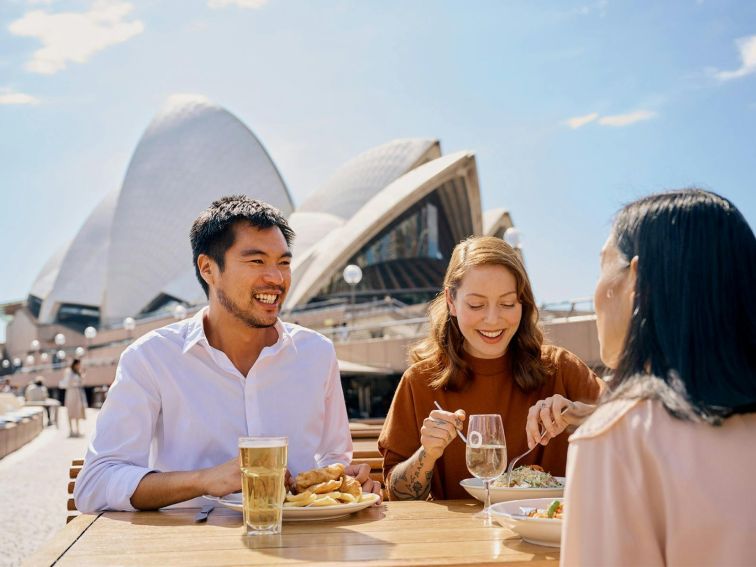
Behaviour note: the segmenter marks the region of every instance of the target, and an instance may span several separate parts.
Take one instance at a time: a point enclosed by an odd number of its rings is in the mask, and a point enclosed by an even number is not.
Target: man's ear
[[[217,265],[211,257],[205,254],[200,254],[197,259],[197,264],[200,275],[206,283],[207,285],[211,287],[215,285],[217,268]]]
[[[445,297],[448,309],[451,315],[456,317],[457,315],[456,308],[453,302],[453,299],[450,290],[447,288],[445,288]]]

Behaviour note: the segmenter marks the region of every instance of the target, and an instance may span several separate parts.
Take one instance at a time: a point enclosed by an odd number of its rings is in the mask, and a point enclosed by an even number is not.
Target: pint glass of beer
[[[243,515],[247,535],[277,534],[281,532],[282,522],[282,510],[286,492],[285,481],[285,473],[287,465],[287,437],[239,437],[239,443],[243,498]]]

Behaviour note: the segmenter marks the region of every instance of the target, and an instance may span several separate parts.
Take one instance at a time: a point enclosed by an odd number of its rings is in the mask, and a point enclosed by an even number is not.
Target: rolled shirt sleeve
[[[320,468],[334,463],[342,463],[347,464],[351,463],[353,452],[353,447],[344,397],[341,382],[337,359],[333,345],[329,342],[330,366],[326,389],[323,432],[319,449],[315,455],[315,460]]]
[[[74,498],[78,510],[87,513],[104,510],[134,511],[130,499],[142,478],[147,474],[154,471],[149,465],[150,449],[161,405],[159,393],[137,352],[129,348],[123,353],[116,373],[116,377],[98,417],[96,431],[91,440],[85,459],[84,465],[75,483]]]

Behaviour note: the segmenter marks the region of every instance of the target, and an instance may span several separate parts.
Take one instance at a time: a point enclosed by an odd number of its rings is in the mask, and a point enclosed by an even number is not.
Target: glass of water
[[[502,474],[506,468],[507,462],[506,440],[501,416],[497,414],[476,414],[470,416],[467,436],[468,442],[466,448],[466,464],[471,474],[484,482],[486,496],[484,509],[479,515],[484,518],[484,526],[492,526],[490,514],[490,482]]]

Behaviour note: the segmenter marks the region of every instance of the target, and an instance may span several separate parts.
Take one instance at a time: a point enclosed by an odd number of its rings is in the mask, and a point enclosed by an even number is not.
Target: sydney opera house
[[[401,373],[405,350],[393,349],[399,354],[386,354],[390,341],[399,338],[403,345],[416,337],[422,325],[422,305],[439,290],[451,250],[457,242],[471,234],[501,235],[513,225],[507,210],[482,211],[475,156],[470,150],[443,155],[438,139],[397,139],[361,153],[341,167],[318,189],[297,207],[273,160],[251,130],[234,115],[200,96],[173,96],[146,129],[133,154],[121,187],[111,192],[96,206],[71,242],[55,252],[43,266],[24,303],[4,306],[12,319],[7,326],[4,368],[38,372],[76,346],[90,348],[91,366],[103,368],[96,380],[109,384],[119,352],[130,339],[206,303],[203,292],[195,277],[187,230],[199,212],[220,196],[243,193],[270,203],[285,213],[296,233],[291,289],[284,309],[287,317],[344,340],[344,366],[375,372],[376,367]],[[363,277],[352,290],[341,274],[349,263],[361,266]],[[359,341],[378,341],[383,351],[359,349]]]

